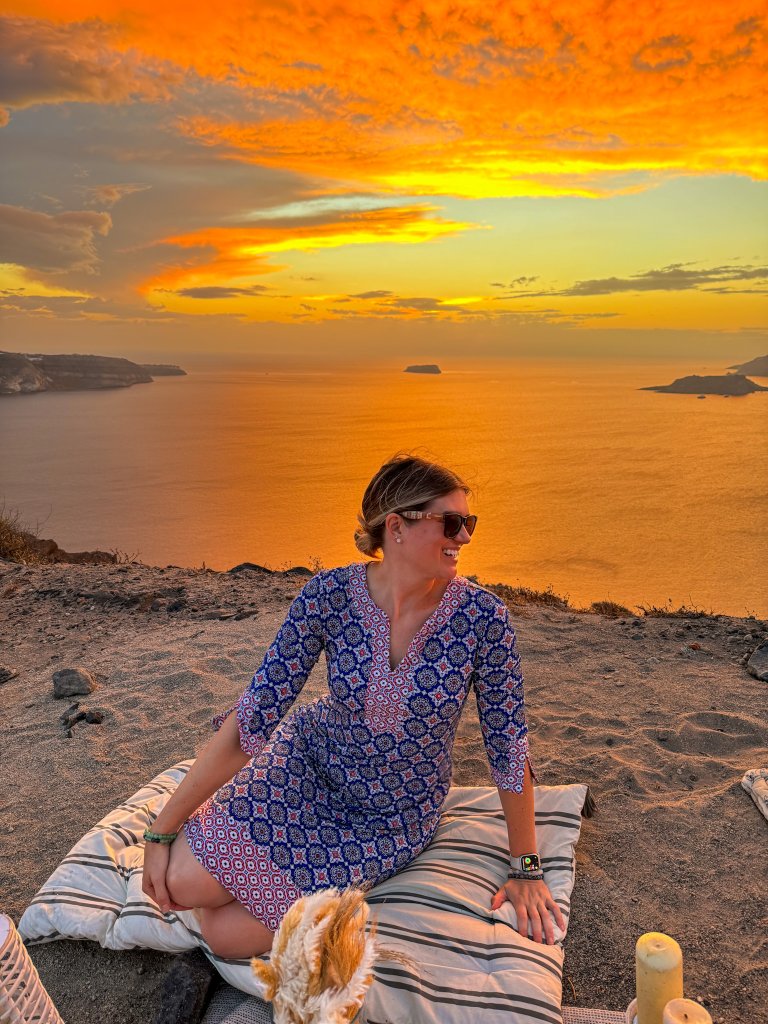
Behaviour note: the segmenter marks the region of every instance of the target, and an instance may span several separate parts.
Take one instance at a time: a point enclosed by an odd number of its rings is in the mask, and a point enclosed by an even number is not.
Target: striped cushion
[[[406,868],[371,891],[368,898],[375,915],[381,945],[405,955],[406,960],[382,960],[375,969],[375,981],[365,1002],[365,1019],[371,1024],[463,1024],[468,1018],[486,1024],[561,1024],[562,932],[556,931],[557,945],[547,947],[517,934],[514,911],[508,903],[492,914],[488,908],[493,894],[506,876],[507,854],[506,828],[495,788],[452,788],[445,805],[441,824],[431,845]],[[179,951],[201,945],[224,978],[237,988],[259,996],[261,990],[246,961],[224,960],[206,950],[193,912],[163,914],[141,893],[142,834],[193,762],[187,760],[166,771],[101,820],[77,843],[32,901],[18,927],[26,941],[38,942],[61,938],[92,939],[113,950],[140,947]],[[574,876],[574,855],[586,785],[535,788],[537,842],[548,884],[567,921]]]

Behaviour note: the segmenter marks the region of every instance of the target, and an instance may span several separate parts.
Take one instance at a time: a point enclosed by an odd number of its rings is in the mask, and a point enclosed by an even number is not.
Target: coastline
[[[668,931],[681,943],[685,958],[686,995],[706,1002],[715,1021],[754,1022],[768,1000],[768,956],[761,935],[766,875],[764,848],[766,824],[740,785],[742,774],[765,759],[766,685],[747,673],[742,659],[768,635],[768,621],[719,615],[615,617],[534,602],[512,606],[524,671],[533,756],[541,784],[588,783],[597,801],[597,816],[583,824],[565,966],[564,1003],[622,1009],[634,993],[634,941],[646,930]],[[247,683],[306,574],[248,570],[231,573],[129,564],[104,565],[52,564],[26,566],[0,560],[0,613],[3,635],[2,663],[17,674],[0,685],[5,713],[0,729],[3,764],[4,908],[15,920],[69,848],[101,816],[158,771],[196,752],[209,734],[209,717],[232,704]],[[108,952],[88,943],[60,942],[31,948],[30,953],[64,1018],[74,1024],[150,1020],[159,985],[172,957],[151,951]],[[102,724],[77,723],[68,733],[59,720],[71,701],[53,699],[51,675],[56,669],[76,665],[89,669],[100,684],[81,704],[104,711]],[[462,786],[491,784],[473,701],[465,708],[454,751],[454,782]],[[314,699],[325,687],[323,663],[315,668],[300,699]],[[736,849],[741,869],[733,875],[725,866]]]

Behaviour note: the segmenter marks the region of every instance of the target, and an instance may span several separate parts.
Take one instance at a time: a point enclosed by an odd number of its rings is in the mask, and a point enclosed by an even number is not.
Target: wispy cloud
[[[326,222],[290,223],[284,226],[262,224],[229,228],[215,227],[166,238],[162,244],[198,253],[193,261],[188,256],[142,285],[144,295],[170,291],[182,294],[191,292],[195,298],[205,297],[205,289],[219,289],[222,278],[234,282],[229,288],[253,289],[251,278],[273,272],[279,268],[273,261],[274,256],[357,245],[407,245],[420,244],[471,229],[476,225],[450,221],[439,216],[435,207],[419,205],[348,213]]]
[[[3,204],[0,208],[0,262],[15,264],[52,274],[76,271],[95,272],[100,261],[96,241],[98,236],[106,236],[113,225],[109,213],[92,211],[68,211],[52,215]]]
[[[177,289],[175,293],[182,297],[197,299],[226,299],[241,296],[248,296],[257,295],[269,290],[266,286],[252,285],[245,288],[226,286],[212,286],[194,287]]]
[[[124,183],[120,184],[106,184],[84,188],[83,192],[87,205],[112,207],[124,198],[135,193],[146,191],[152,187],[148,184],[132,183]]]
[[[687,269],[696,265],[680,263],[646,271],[627,277],[611,277],[578,281],[566,288],[534,290],[529,289],[515,290],[517,285],[523,286],[538,279],[537,277],[520,277],[508,286],[514,290],[500,298],[517,299],[550,296],[581,297],[628,293],[663,291],[677,292],[686,291],[716,291],[722,293],[745,293],[725,287],[726,283],[753,280],[768,280],[768,266],[736,265],[724,265],[707,268]]]

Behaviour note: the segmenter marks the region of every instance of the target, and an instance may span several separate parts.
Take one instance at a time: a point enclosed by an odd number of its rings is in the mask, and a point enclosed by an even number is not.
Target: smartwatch
[[[540,860],[537,854],[527,854],[519,857],[510,856],[510,865],[512,870],[526,875],[531,874],[537,874],[541,873],[541,869]]]

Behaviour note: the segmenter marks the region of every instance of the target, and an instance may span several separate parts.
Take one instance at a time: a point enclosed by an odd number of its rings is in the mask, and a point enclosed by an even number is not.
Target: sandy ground
[[[739,784],[745,769],[767,764],[768,686],[748,674],[741,661],[768,633],[768,622],[722,616],[615,619],[530,604],[514,611],[525,672],[533,753],[540,780],[544,784],[587,782],[598,802],[598,814],[583,825],[566,958],[565,1003],[623,1010],[634,993],[634,943],[641,933],[655,929],[675,935],[684,950],[686,994],[707,1004],[716,1022],[758,1024],[768,1007],[768,826]],[[19,672],[0,686],[0,831],[2,907],[17,921],[32,896],[77,839],[100,817],[160,770],[194,754],[207,737],[210,715],[232,704],[246,684],[305,576],[251,572],[232,574],[135,565],[22,567],[0,561],[0,664]],[[172,958],[150,951],[112,953],[89,943],[60,942],[32,948],[31,955],[67,1024],[139,1023],[153,1020],[158,988]],[[106,712],[102,725],[76,724],[69,737],[59,718],[70,701],[53,699],[52,672],[75,665],[84,666],[99,677],[100,687],[81,704]],[[466,708],[455,747],[455,783],[490,784],[473,701]],[[309,700],[325,691],[322,661],[301,696]]]

